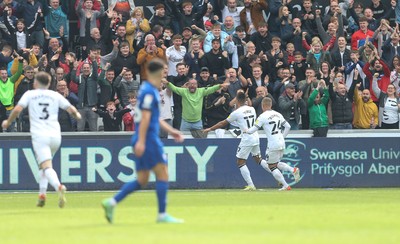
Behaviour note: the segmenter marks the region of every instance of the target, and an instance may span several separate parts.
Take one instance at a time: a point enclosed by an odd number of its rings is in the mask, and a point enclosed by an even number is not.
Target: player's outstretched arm
[[[258,131],[260,127],[259,127],[256,125],[253,126],[246,131],[244,132],[248,134],[252,134],[257,131]]]
[[[208,133],[210,131],[225,127],[226,126],[230,123],[226,120],[224,120],[219,122],[218,123],[211,127],[203,130],[203,132]]]
[[[12,111],[10,115],[6,121],[5,119],[2,123],[2,127],[3,129],[7,129],[11,124],[19,115],[22,112],[23,108],[22,106],[18,105],[16,105]]]
[[[180,142],[180,143],[184,141],[184,138],[181,132],[172,127],[166,122],[165,121],[160,119],[160,121],[159,119],[161,129],[162,129],[173,136],[176,142]]]
[[[80,120],[81,119],[81,115],[75,107],[71,105],[66,111],[77,120]]]

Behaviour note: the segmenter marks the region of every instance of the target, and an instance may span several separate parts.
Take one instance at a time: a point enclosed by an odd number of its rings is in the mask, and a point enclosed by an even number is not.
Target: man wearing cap
[[[211,85],[215,83],[216,82],[214,78],[211,78],[209,70],[207,67],[202,67],[200,70],[199,78],[197,79],[198,81],[198,87],[206,87]]]
[[[279,98],[278,102],[280,110],[281,113],[287,122],[291,125],[291,129],[294,130],[298,130],[299,128],[300,117],[301,113],[300,114],[300,109],[305,109],[306,105],[302,97],[303,92],[301,90],[297,92],[296,93],[295,86],[293,83],[290,82],[285,85],[285,90],[281,96]]]
[[[204,55],[204,56],[201,60],[201,65],[209,68],[211,74],[217,74],[218,77],[226,75],[225,74],[225,70],[229,68],[230,66],[228,55],[227,51],[222,51],[221,48],[221,44],[220,39],[216,39],[212,40],[212,49]]]

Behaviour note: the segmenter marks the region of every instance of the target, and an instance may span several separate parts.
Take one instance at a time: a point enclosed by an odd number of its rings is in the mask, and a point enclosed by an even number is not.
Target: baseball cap
[[[185,29],[186,30],[192,31],[191,27],[184,27],[182,31],[182,33]]]
[[[294,89],[295,89],[295,85],[293,83],[289,83],[285,86],[286,90],[287,88]]]
[[[209,72],[209,71],[208,67],[202,67],[200,71],[201,72]]]

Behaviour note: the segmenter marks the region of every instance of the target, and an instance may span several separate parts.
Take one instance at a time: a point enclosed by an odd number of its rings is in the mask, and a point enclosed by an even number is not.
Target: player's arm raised
[[[23,110],[23,107],[19,105],[16,105],[9,116],[8,119],[3,121],[2,123],[2,127],[3,129],[7,129],[11,124],[19,115]]]

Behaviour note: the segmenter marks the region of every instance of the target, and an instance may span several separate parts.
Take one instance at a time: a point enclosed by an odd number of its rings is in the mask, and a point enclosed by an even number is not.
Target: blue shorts
[[[167,164],[166,156],[163,149],[163,145],[160,139],[158,138],[155,140],[147,140],[146,142],[146,146],[144,154],[140,157],[136,157],[134,154],[133,160],[134,159],[136,167],[136,171],[146,170],[150,170],[155,167],[158,163],[162,163]],[[137,141],[133,137],[131,144],[132,142],[132,146],[133,148],[136,142]]]

